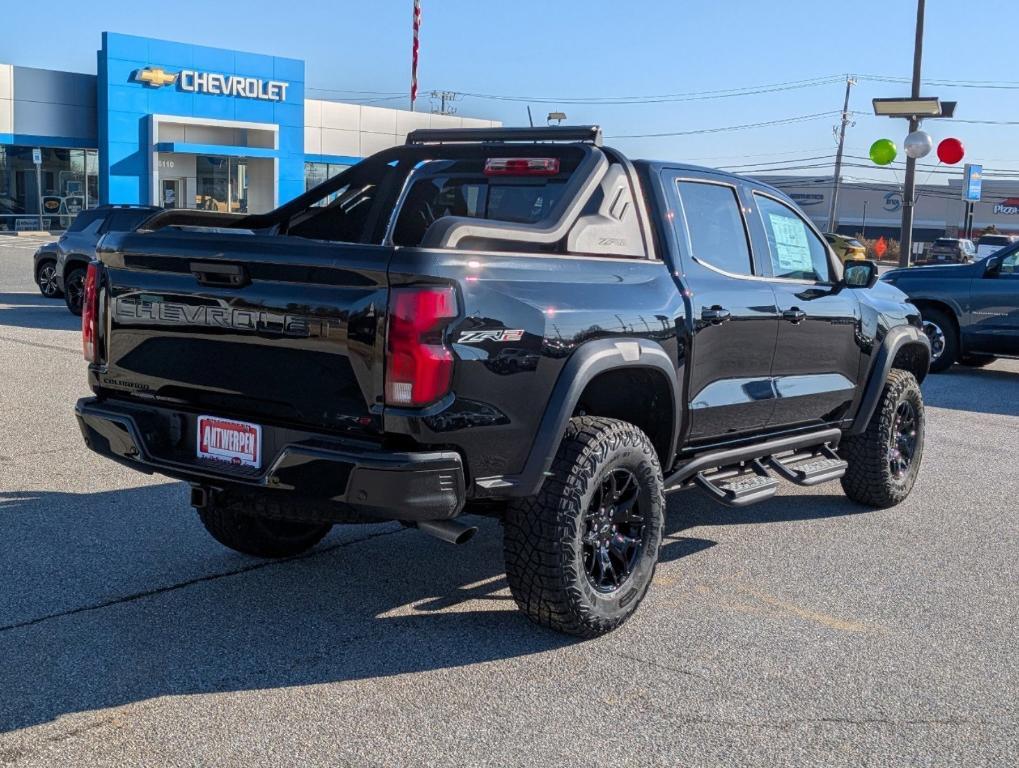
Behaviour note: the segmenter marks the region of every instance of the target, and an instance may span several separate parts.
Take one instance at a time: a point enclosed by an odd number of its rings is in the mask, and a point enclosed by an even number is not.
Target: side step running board
[[[666,491],[677,490],[699,473],[708,471],[721,467],[727,467],[787,452],[819,447],[824,445],[837,446],[842,436],[841,430],[832,428],[806,434],[774,439],[756,444],[707,453],[697,456],[675,469],[665,480]]]
[[[791,455],[771,456],[767,459],[769,466],[778,472],[784,478],[799,485],[812,486],[840,478],[845,474],[848,464],[837,455],[834,450],[827,445],[822,445],[819,451]]]
[[[844,475],[848,465],[834,450],[843,434],[837,428],[808,434],[772,440],[758,444],[708,453],[696,457],[673,472],[666,480],[666,490],[670,491],[692,482],[722,504],[735,507],[745,506],[769,498],[775,494],[778,483],[769,470],[794,483],[809,486],[837,479]]]
[[[774,495],[777,489],[778,482],[770,476],[758,460],[754,460],[750,465],[750,472],[745,472],[740,469],[723,469],[713,473],[698,472],[693,479],[696,484],[719,502],[729,506],[737,507],[744,506],[764,500]]]

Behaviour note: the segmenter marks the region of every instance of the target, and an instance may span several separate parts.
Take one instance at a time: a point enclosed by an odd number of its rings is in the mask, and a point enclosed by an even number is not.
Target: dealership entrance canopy
[[[0,64],[0,230],[37,228],[41,206],[44,227],[61,229],[83,208],[101,203],[138,203],[234,212],[261,212],[270,209],[376,151],[402,143],[408,131],[423,127],[484,127],[498,124],[491,121],[414,112],[305,98],[305,64],[302,60],[199,46],[106,32],[97,56],[96,76]]]

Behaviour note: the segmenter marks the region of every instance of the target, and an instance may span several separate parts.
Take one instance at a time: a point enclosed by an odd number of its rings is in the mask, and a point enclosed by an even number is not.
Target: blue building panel
[[[104,33],[102,50],[98,53],[100,184],[102,202],[149,203],[152,189],[150,159],[154,150],[149,133],[150,115],[176,116],[196,120],[254,122],[278,126],[279,150],[270,154],[277,157],[277,198],[282,202],[304,192],[304,62],[296,59],[198,46],[114,33]],[[174,151],[244,156],[244,148],[174,142]],[[262,149],[247,156],[271,156]],[[275,82],[286,83],[285,97]]]
[[[234,57],[235,61],[233,73],[268,80],[274,79],[274,57],[268,55],[242,52],[235,52]]]
[[[109,57],[141,61],[148,61],[149,55],[149,38],[110,32],[104,32],[102,36],[102,50],[108,53]]]
[[[251,99],[233,99],[234,105],[234,119],[241,121],[267,123],[274,123],[274,105],[270,102]]]
[[[191,68],[195,63],[194,46],[182,43],[152,39],[148,41],[148,61],[174,69]]]
[[[305,63],[301,60],[283,57],[274,57],[274,72],[273,77],[278,80],[289,82],[293,85],[299,82],[303,84],[305,80]]]

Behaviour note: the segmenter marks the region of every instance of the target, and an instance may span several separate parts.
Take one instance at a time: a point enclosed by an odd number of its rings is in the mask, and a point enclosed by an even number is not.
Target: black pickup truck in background
[[[866,261],[841,265],[822,237],[785,194],[763,184],[717,171],[668,162],[632,162],[602,143],[598,128],[415,130],[406,145],[380,152],[271,213],[232,219],[188,211],[171,211],[144,222],[141,231],[106,236],[88,273],[82,338],[93,396],[76,405],[82,433],[91,449],[135,469],[189,481],[194,505],[210,533],[230,548],[261,557],[291,556],[316,544],[334,523],[396,519],[450,541],[463,541],[475,531],[458,518],[467,513],[503,520],[507,576],[516,603],[535,622],[584,637],[610,631],[633,613],[650,585],[662,537],[666,492],[694,484],[722,503],[738,506],[769,498],[781,477],[804,486],[839,479],[850,499],[879,508],[895,505],[911,491],[921,461],[925,417],[918,383],[927,372],[931,349],[916,309]]]

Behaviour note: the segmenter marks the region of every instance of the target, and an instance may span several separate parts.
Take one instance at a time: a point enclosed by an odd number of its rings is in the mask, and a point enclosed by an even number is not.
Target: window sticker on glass
[[[813,272],[813,267],[811,253],[804,226],[796,219],[770,212],[768,216],[775,241],[774,243],[778,265],[783,272]]]

